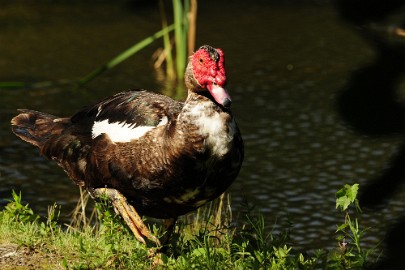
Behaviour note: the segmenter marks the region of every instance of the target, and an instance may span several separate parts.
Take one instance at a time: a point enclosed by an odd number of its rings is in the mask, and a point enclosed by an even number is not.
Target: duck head
[[[216,103],[226,108],[230,107],[231,103],[231,99],[225,88],[226,82],[226,77],[224,63],[224,55],[221,49],[216,49],[208,45],[203,45],[190,57],[186,71],[185,80],[186,87],[190,90],[197,93],[208,91]]]

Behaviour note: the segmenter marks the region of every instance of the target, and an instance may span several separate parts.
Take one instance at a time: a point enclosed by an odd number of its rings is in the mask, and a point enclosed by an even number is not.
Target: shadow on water
[[[345,0],[338,0],[337,7],[341,16],[358,29],[358,33],[373,47],[376,53],[376,60],[352,74],[347,85],[339,94],[337,98],[337,108],[344,121],[361,134],[370,137],[400,136],[405,138],[405,104],[399,101],[398,94],[398,89],[405,74],[405,56],[404,41],[400,42],[388,38],[389,29],[403,28],[404,25],[383,26],[386,22],[386,18],[405,5],[404,1],[400,0],[381,1]],[[382,210],[387,203],[403,188],[405,179],[405,140],[398,148],[395,154],[389,158],[388,166],[375,177],[369,181],[362,189],[359,200],[361,205],[368,208]],[[384,257],[378,264],[370,266],[369,269],[403,269],[405,265],[403,258],[403,245],[405,241],[405,212],[402,217],[397,219],[387,233],[384,243]],[[386,31],[385,35],[378,31],[378,23]],[[395,33],[395,29],[391,34]]]

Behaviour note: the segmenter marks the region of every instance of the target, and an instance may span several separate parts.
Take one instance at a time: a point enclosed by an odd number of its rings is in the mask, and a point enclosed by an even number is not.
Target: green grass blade
[[[173,80],[175,78],[175,74],[174,65],[172,54],[172,48],[170,40],[169,32],[167,32],[163,35],[163,39],[164,51],[166,55],[166,74],[168,79],[169,77],[169,80]],[[164,4],[164,0],[160,0],[159,5],[160,13],[162,21],[162,27],[163,29],[167,27],[167,20],[165,12]]]
[[[160,38],[169,32],[174,30],[175,26],[171,25],[163,29],[135,44],[109,61],[103,65],[97,68],[79,80],[78,85],[79,87],[87,83],[106,71],[111,69],[128,58],[144,48],[150,44],[157,39]]]
[[[188,16],[183,12],[186,12],[182,4],[182,0],[173,0],[173,8],[174,16],[175,32],[176,54],[176,69],[177,77],[178,81],[182,81],[184,76],[185,65],[186,59],[186,41],[185,43],[186,35],[186,31],[185,33],[186,28],[184,26],[185,22],[184,18]]]
[[[0,89],[11,89],[22,88],[27,87],[27,83],[23,82],[0,82]]]

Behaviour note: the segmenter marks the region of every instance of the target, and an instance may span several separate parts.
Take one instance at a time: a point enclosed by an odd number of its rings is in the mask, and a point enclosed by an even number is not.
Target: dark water
[[[364,200],[378,208],[364,209],[361,224],[370,228],[366,234],[366,244],[372,246],[384,239],[388,227],[397,219],[405,215],[403,176],[401,162],[404,139],[404,88],[402,68],[383,61],[379,51],[348,23],[343,21],[335,7],[326,1],[310,2],[283,1],[281,5],[270,2],[232,1],[232,4],[210,1],[200,1],[198,23],[197,44],[209,44],[223,49],[226,55],[230,91],[234,100],[233,109],[244,137],[246,148],[246,159],[239,177],[231,189],[233,204],[236,212],[242,209],[241,203],[246,199],[265,215],[268,224],[280,223],[288,217],[295,224],[291,240],[300,247],[310,249],[335,246],[333,233],[344,217],[335,210],[334,193],[345,183],[359,183],[364,190],[377,179],[385,179]],[[72,3],[39,1],[5,1],[0,10],[0,81],[44,81],[83,76],[131,45],[159,29],[160,19],[155,3],[133,2],[120,2]],[[164,92],[164,86],[152,66],[151,55],[161,44],[156,43],[76,92],[69,85],[33,90],[0,90],[0,194],[2,200],[9,198],[12,189],[21,190],[26,201],[41,213],[46,214],[46,207],[56,201],[66,216],[78,200],[78,190],[59,167],[38,156],[37,150],[16,138],[10,131],[9,121],[19,108],[30,108],[62,116],[71,114],[83,106],[98,99],[129,88],[143,88]],[[384,191],[388,191],[391,186],[397,191],[381,200]],[[389,40],[392,44],[405,45],[401,40]],[[387,67],[391,68],[387,74],[378,74]],[[384,88],[380,91],[371,89],[376,85]],[[401,55],[390,54],[393,59],[400,59]],[[379,62],[386,67],[379,70]],[[387,78],[381,84],[379,77]]]

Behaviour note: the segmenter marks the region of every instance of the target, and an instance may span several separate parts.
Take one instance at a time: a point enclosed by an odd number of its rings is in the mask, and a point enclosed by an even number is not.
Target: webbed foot
[[[133,206],[129,204],[125,196],[117,190],[112,188],[97,188],[92,193],[94,196],[99,198],[105,196],[110,200],[114,207],[116,211],[125,221],[128,226],[134,234],[137,240],[145,244],[146,244],[144,237],[156,243],[159,248],[161,245],[159,239],[153,235],[144,223],[142,219]]]

